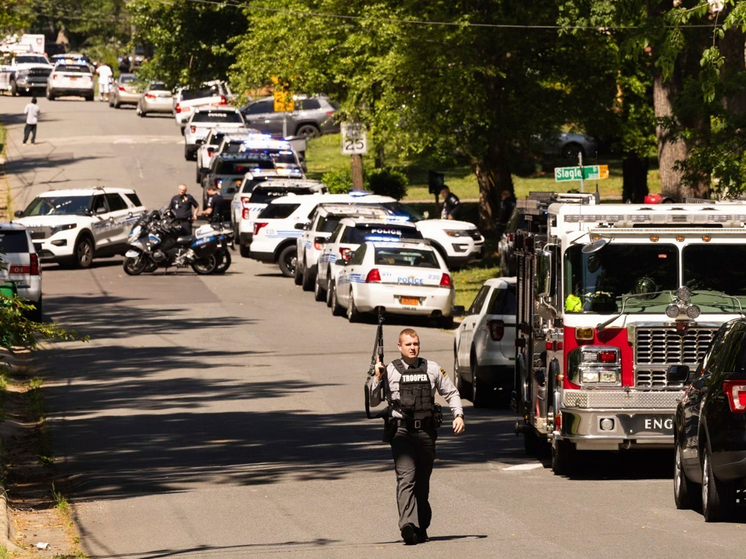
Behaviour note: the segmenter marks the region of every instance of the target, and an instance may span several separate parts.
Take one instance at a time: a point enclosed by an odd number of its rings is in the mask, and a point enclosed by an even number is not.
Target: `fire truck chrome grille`
[[[602,409],[626,409],[630,408],[651,409],[674,409],[683,392],[678,391],[658,392],[637,392],[615,391],[588,390],[586,391],[565,391],[563,398],[564,407],[573,408]]]
[[[688,366],[693,369],[704,355],[710,343],[717,332],[717,328],[707,327],[690,327],[682,334],[678,333],[674,326],[669,327],[640,327],[636,328],[635,353],[636,375],[636,386],[643,388],[669,388],[666,376],[666,371],[669,365],[679,364]]]

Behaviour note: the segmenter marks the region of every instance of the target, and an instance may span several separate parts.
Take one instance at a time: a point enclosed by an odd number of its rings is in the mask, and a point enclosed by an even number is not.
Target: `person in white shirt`
[[[24,132],[23,144],[26,144],[30,134],[31,138],[31,143],[34,144],[36,139],[36,132],[39,114],[41,112],[37,104],[37,99],[34,95],[30,103],[27,104],[24,109],[24,113],[26,116],[26,122]]]
[[[107,102],[110,89],[110,84],[112,80],[113,73],[110,67],[105,63],[98,66],[96,73],[98,77],[99,97],[99,101],[104,101],[103,96],[106,95],[106,100]]]

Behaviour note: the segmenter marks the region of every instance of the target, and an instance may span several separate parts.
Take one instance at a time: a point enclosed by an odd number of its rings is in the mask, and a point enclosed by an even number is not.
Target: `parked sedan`
[[[145,117],[151,113],[159,113],[172,114],[173,110],[173,96],[170,90],[162,82],[154,82],[149,85],[139,97],[136,110],[139,117]]]
[[[112,89],[109,95],[109,107],[118,108],[124,104],[138,104],[140,97],[140,93],[136,87],[135,74],[122,73],[112,85]]]
[[[454,346],[454,382],[463,397],[470,398],[476,407],[481,407],[487,404],[495,391],[507,396],[512,388],[515,359],[516,278],[497,278],[487,280],[476,296],[460,326],[456,331]]]
[[[676,410],[674,421],[675,451],[674,494],[676,507],[680,509],[701,507],[706,522],[726,520],[732,517],[735,509],[737,489],[742,488],[746,477],[746,318],[737,318],[723,325],[715,337]],[[688,371],[682,365],[669,368],[669,376],[674,375],[678,381],[687,381]]]
[[[371,313],[381,306],[386,313],[435,318],[443,328],[452,326],[453,320],[451,315],[454,298],[454,288],[450,273],[441,256],[428,244],[420,241],[410,242],[374,242],[368,241],[358,247],[348,262],[341,258],[336,260],[335,266],[341,266],[336,280],[331,287],[331,308],[334,315],[346,314],[350,323],[359,320],[362,313]]]

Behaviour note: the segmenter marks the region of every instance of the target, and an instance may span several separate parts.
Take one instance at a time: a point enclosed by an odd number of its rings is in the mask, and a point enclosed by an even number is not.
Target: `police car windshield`
[[[192,122],[203,123],[212,123],[216,122],[223,123],[243,123],[240,113],[229,111],[205,111],[195,113]]]
[[[264,204],[269,203],[274,199],[290,194],[301,195],[309,195],[315,193],[312,189],[305,187],[260,187],[255,188],[250,199],[250,203],[260,203]]]
[[[348,228],[344,235],[343,242],[353,244],[361,244],[368,240],[375,241],[379,241],[403,239],[422,239],[421,233],[413,227],[404,227],[395,225],[383,224],[359,224],[354,227]]]
[[[400,202],[385,202],[380,205],[391,211],[394,215],[406,217],[409,221],[414,222],[419,221],[424,219],[424,216],[412,208],[405,205]]]
[[[92,196],[55,196],[53,197],[39,197],[32,201],[24,211],[21,217],[33,216],[56,215],[85,215],[87,211],[92,205]]]
[[[23,56],[16,56],[16,64],[49,64],[48,60],[42,56],[34,56],[27,55]]]
[[[383,266],[387,265],[404,267],[425,268],[438,268],[440,267],[433,251],[425,249],[415,249],[391,247],[375,247],[375,256],[374,260],[375,264]]]
[[[0,230],[0,253],[8,254],[15,253],[24,253],[29,252],[29,248],[25,230],[8,230],[6,231]]]
[[[707,244],[683,246],[683,282],[692,292],[690,303],[698,305],[702,312],[721,313],[739,312],[739,302],[741,307],[746,308],[746,269],[741,264],[746,256],[746,245],[722,245],[707,243]]]

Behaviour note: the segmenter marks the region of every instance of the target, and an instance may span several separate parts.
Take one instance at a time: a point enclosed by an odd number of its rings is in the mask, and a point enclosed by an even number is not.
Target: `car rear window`
[[[137,194],[133,193],[127,193],[126,195],[129,200],[136,206],[141,206],[142,204]]]
[[[204,112],[199,112],[195,113],[192,122],[204,122],[237,123],[244,123],[239,113],[230,111],[206,111]]]
[[[84,73],[89,74],[91,73],[90,69],[86,66],[80,65],[69,65],[67,64],[63,65],[61,64],[56,66],[54,70],[55,72],[78,73]]]
[[[314,193],[314,191],[308,188],[296,187],[277,187],[271,188],[262,187],[254,189],[250,202],[253,203],[268,203],[272,200],[289,194],[302,195],[309,195]]]
[[[299,110],[313,110],[320,109],[320,103],[318,99],[303,99],[296,102],[296,108]]]
[[[120,195],[116,193],[105,194],[110,211],[118,211],[127,209],[126,202],[122,199]]]
[[[119,79],[120,83],[130,83],[135,81],[135,76],[133,75],[120,75]]]
[[[170,91],[164,83],[151,83],[149,87],[150,92],[151,91]]]
[[[440,267],[433,251],[425,249],[408,249],[392,247],[376,247],[374,260],[376,265],[385,265],[409,267],[424,268],[438,268]]]
[[[406,227],[384,224],[360,224],[353,227],[348,228],[343,237],[343,242],[354,244],[361,244],[368,240],[416,239],[422,239],[421,233],[412,227]]]
[[[247,114],[255,114],[274,113],[274,101],[262,101],[250,104],[244,111]]]
[[[489,304],[487,314],[506,315],[516,315],[516,291],[515,286],[510,285],[505,289],[494,289]]]
[[[25,230],[0,230],[0,254],[23,253],[29,252],[28,240]]]
[[[277,219],[282,219],[291,215],[301,204],[270,204],[261,211],[258,217],[260,218]]]
[[[181,91],[181,96],[182,100],[186,101],[201,98],[209,97],[214,96],[219,94],[219,93],[216,87],[209,87],[211,88],[195,89],[186,89]]]

